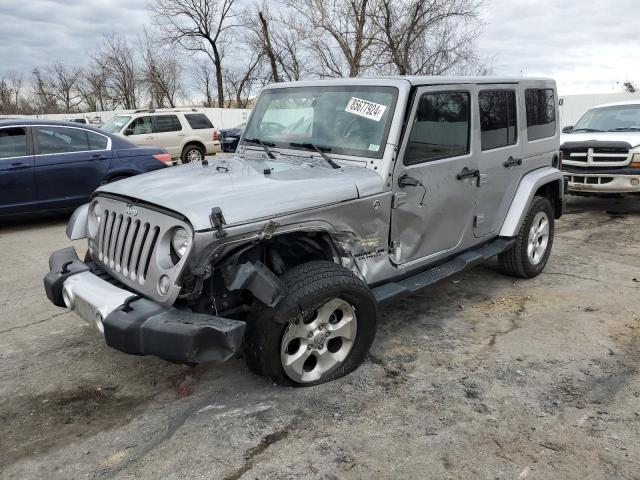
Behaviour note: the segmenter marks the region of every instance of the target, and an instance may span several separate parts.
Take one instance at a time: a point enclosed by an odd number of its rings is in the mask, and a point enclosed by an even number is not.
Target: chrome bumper
[[[640,192],[640,175],[620,175],[604,173],[600,174],[583,174],[564,172],[565,177],[568,179],[568,188],[570,192],[599,193],[627,193]]]
[[[69,308],[103,334],[106,344],[125,353],[140,355],[153,355],[177,362],[193,364],[214,361],[226,361],[241,351],[244,334],[245,322],[163,306],[145,298],[141,298],[135,293],[111,284],[93,273],[91,264],[80,261],[74,249],[70,247],[53,253],[49,261],[50,271],[44,278],[45,291],[51,302],[58,306]]]

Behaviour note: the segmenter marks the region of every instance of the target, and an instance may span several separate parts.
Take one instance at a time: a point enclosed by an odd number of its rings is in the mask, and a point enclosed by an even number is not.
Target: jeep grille
[[[89,247],[93,260],[106,272],[120,282],[142,294],[164,304],[172,304],[181,289],[176,284],[191,248],[191,242],[183,257],[179,259],[171,253],[171,234],[174,229],[181,227],[192,233],[191,227],[182,220],[158,211],[138,205],[134,207],[124,201],[103,197],[98,197],[92,202],[91,209],[97,202],[101,209],[101,222],[92,228],[93,216],[89,215]],[[157,287],[161,275],[167,275],[171,280],[171,289],[166,295],[161,295]]]

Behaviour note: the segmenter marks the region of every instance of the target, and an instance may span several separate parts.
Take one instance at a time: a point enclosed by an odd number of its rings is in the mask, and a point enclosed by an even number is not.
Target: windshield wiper
[[[571,133],[578,132],[578,131],[587,132],[603,132],[603,130],[594,129],[590,128],[579,128],[571,130]]]
[[[609,130],[607,131],[611,132],[615,132],[632,131],[640,131],[640,127],[636,126],[631,126],[633,127],[620,127]]]
[[[256,144],[262,147],[267,154],[270,159],[274,159],[276,158],[272,151],[267,147],[271,146],[269,147],[274,147],[275,145],[274,143],[261,141],[259,138],[253,138],[249,139],[243,139],[243,143]]]
[[[295,147],[315,150],[315,151],[319,153],[322,157],[333,169],[338,169],[342,167],[334,161],[327,155],[323,152],[330,152],[332,148],[323,146],[317,146],[309,142],[304,142],[300,143],[296,142],[290,142],[289,145]]]

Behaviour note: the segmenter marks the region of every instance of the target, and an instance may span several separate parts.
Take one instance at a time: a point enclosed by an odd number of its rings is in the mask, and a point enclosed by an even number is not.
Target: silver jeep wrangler
[[[559,136],[556,118],[556,88],[552,79],[408,77],[299,82],[271,85],[260,94],[235,157],[170,168],[105,185],[96,191],[90,203],[79,208],[68,223],[67,234],[71,240],[88,238],[88,252],[81,261],[72,246],[52,254],[44,282],[47,295],[55,305],[71,309],[99,330],[109,346],[130,354],[151,355],[186,364],[225,360],[243,353],[251,370],[287,385],[312,385],[336,379],[356,369],[365,357],[375,336],[379,305],[403,297],[496,255],[504,272],[527,279],[539,274],[548,260],[554,237],[554,222],[563,212],[566,188],[558,166]]]

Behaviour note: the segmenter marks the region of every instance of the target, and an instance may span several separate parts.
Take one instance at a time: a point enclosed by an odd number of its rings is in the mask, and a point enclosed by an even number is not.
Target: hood
[[[377,172],[363,167],[344,167],[340,169],[326,168],[319,159],[317,165],[304,162],[295,157],[272,160],[263,158],[250,159],[235,157],[211,161],[206,165],[195,163],[172,167],[132,177],[100,187],[97,191],[124,196],[157,205],[182,214],[189,219],[195,230],[211,229],[209,216],[213,207],[220,207],[228,225],[236,225],[354,199],[383,191],[384,182]]]
[[[586,143],[596,141],[601,142],[605,141],[616,142],[625,142],[634,147],[640,145],[640,132],[586,132],[582,133],[576,133],[562,134],[560,140],[561,146],[565,143],[584,142]]]

